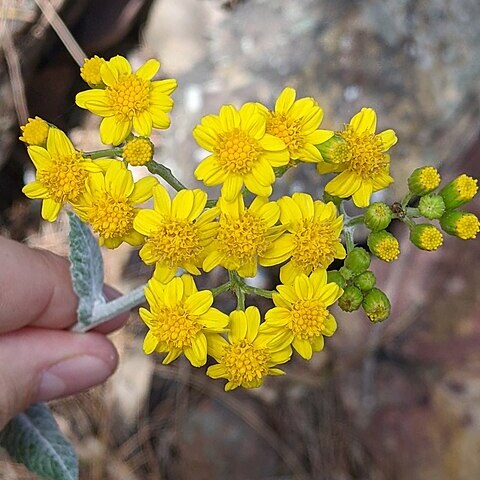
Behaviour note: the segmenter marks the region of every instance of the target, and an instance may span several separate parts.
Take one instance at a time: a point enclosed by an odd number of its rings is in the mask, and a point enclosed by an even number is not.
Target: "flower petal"
[[[152,130],[153,122],[151,114],[147,110],[142,112],[133,117],[133,129],[137,132],[142,136],[150,137]]]
[[[140,204],[152,197],[153,193],[153,188],[158,184],[158,180],[154,177],[144,177],[138,181],[134,184],[134,188],[130,196],[130,200],[135,204]]]
[[[190,348],[186,348],[184,352],[187,358],[193,366],[198,367],[205,365],[207,358],[207,341],[205,336],[203,333],[199,333],[194,339]]]
[[[38,181],[34,181],[27,185],[22,188],[22,192],[29,198],[33,199],[37,199],[46,198],[49,194],[48,190],[42,183]]]
[[[300,337],[295,337],[292,343],[293,348],[299,353],[301,357],[307,360],[309,360],[312,358],[313,352],[312,346],[309,340],[298,338]]]
[[[59,157],[71,155],[75,152],[75,148],[70,140],[64,132],[56,128],[50,128],[47,139],[47,150],[52,156]]]
[[[223,187],[222,185],[221,193],[227,202],[233,202],[240,193],[243,185],[243,178],[239,175],[231,174],[226,177]]]
[[[377,120],[376,113],[372,108],[362,108],[361,111],[352,117],[350,124],[354,128],[355,133],[359,134],[364,133],[375,134]]]
[[[247,322],[246,317],[244,312],[240,310],[236,310],[231,312],[229,316],[230,317],[228,337],[230,342],[233,343],[245,339],[247,332]]]
[[[362,208],[368,207],[370,203],[370,199],[373,192],[373,184],[370,182],[363,182],[357,191],[353,194],[352,198],[354,203],[357,207]]]
[[[146,236],[150,236],[152,232],[162,225],[162,218],[155,210],[147,209],[141,209],[135,217],[133,225],[136,231]]]
[[[144,80],[149,81],[155,76],[160,68],[160,62],[155,59],[150,59],[140,67],[135,73],[136,75]]]
[[[275,103],[275,113],[282,113],[287,112],[291,108],[295,101],[296,95],[296,90],[291,87],[286,87],[280,94]]]
[[[391,129],[382,132],[377,135],[381,140],[383,145],[383,152],[385,152],[390,148],[397,143],[397,137],[395,132]]]
[[[344,171],[331,180],[325,187],[325,191],[330,194],[336,196],[343,198],[349,197],[355,193],[360,187],[362,183],[362,179],[357,175],[349,171]]]
[[[192,315],[200,316],[206,313],[210,308],[213,303],[213,293],[209,290],[203,290],[194,293],[189,296],[185,301],[185,309]]]
[[[258,334],[260,323],[260,313],[257,307],[249,306],[245,311],[246,323],[246,337],[247,341],[252,342],[254,341]]]
[[[143,344],[143,349],[144,353],[148,355],[154,352],[157,347],[158,343],[157,339],[150,330],[149,330],[146,335]]]
[[[43,219],[47,221],[52,222],[56,220],[63,204],[59,203],[52,199],[44,199],[42,203],[41,215]]]

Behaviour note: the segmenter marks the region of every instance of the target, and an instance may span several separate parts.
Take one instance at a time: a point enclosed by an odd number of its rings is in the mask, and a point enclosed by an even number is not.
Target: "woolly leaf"
[[[25,412],[21,413],[13,418],[0,433],[0,445],[5,448],[12,458],[19,463],[23,464],[32,472],[47,480],[78,480],[78,460],[71,445],[62,434],[48,406],[43,403],[37,403],[28,408]]]
[[[69,212],[70,230],[69,236],[70,250],[71,275],[74,290],[79,298],[79,302],[77,311],[78,323],[87,326],[95,306],[105,303],[105,299],[103,295],[103,284],[104,276],[103,261],[98,242],[87,225],[80,220],[74,213]]]

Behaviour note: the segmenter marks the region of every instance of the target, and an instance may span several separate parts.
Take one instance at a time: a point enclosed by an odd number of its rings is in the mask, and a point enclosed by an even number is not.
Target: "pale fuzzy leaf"
[[[103,295],[103,282],[104,278],[103,261],[99,245],[97,240],[92,234],[88,225],[84,223],[73,213],[69,212],[70,231],[69,235],[70,253],[69,257],[71,265],[70,271],[74,290],[79,298],[79,303],[77,311],[78,319],[78,323],[86,325],[93,312],[94,307],[99,304],[105,303],[105,299]]]
[[[78,480],[78,461],[73,448],[60,431],[56,422],[47,405],[43,403],[37,403],[28,408],[25,412],[21,413],[13,418],[0,433],[0,445],[5,448],[11,457],[19,463],[23,464],[31,471],[43,478],[49,480]]]

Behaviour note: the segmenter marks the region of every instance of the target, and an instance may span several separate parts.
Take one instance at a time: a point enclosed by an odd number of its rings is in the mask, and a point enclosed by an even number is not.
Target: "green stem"
[[[174,188],[177,192],[183,190],[188,188],[177,179],[169,168],[152,160],[146,164],[149,171],[153,174],[158,175],[162,178],[173,188]],[[212,199],[207,201],[206,206],[208,208],[214,207],[217,203],[218,199]]]
[[[211,289],[213,296],[215,297],[223,293],[232,289],[232,283],[229,281],[217,287]]]
[[[402,200],[401,203],[402,209],[406,210],[405,209],[410,201],[414,196],[412,193],[408,193]]]
[[[84,152],[82,156],[87,157],[93,160],[96,159],[105,158],[118,157],[122,155],[122,149],[120,148],[114,148],[110,149],[100,150],[89,152]]]
[[[344,202],[342,201],[339,206],[339,209],[343,216],[344,220],[344,224],[343,231],[346,249],[348,254],[355,247],[354,236],[356,225],[363,222],[363,216],[349,217],[345,209]]]
[[[270,290],[265,289],[251,286],[245,284],[245,285],[244,289],[247,294],[257,295],[262,297],[271,299],[274,292]]]
[[[357,215],[359,216],[349,217],[348,219],[345,223],[346,228],[347,227],[362,224],[364,223],[364,215]]]
[[[109,302],[100,304],[95,307],[94,308],[92,315],[87,322],[75,324],[70,330],[74,332],[86,332],[101,325],[114,318],[120,314],[140,305],[145,302],[145,297],[144,293],[145,285],[136,288],[128,293]]]
[[[187,187],[180,182],[173,174],[171,170],[165,166],[154,161],[150,160],[146,165],[149,171],[153,174],[158,175],[162,178],[173,188],[177,191],[177,192],[187,188]]]
[[[355,226],[345,226],[344,229],[344,236],[346,248],[347,253],[351,252],[354,249],[355,245],[354,238]]]
[[[245,284],[243,280],[236,271],[229,271],[229,280],[232,286],[237,298],[237,310],[245,310]]]

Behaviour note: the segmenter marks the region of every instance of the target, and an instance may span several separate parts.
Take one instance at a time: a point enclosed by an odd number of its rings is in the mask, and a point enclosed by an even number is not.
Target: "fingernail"
[[[37,393],[37,401],[46,401],[80,392],[100,383],[107,379],[113,371],[113,367],[98,357],[83,355],[67,359],[54,365],[45,371],[41,377]]]

